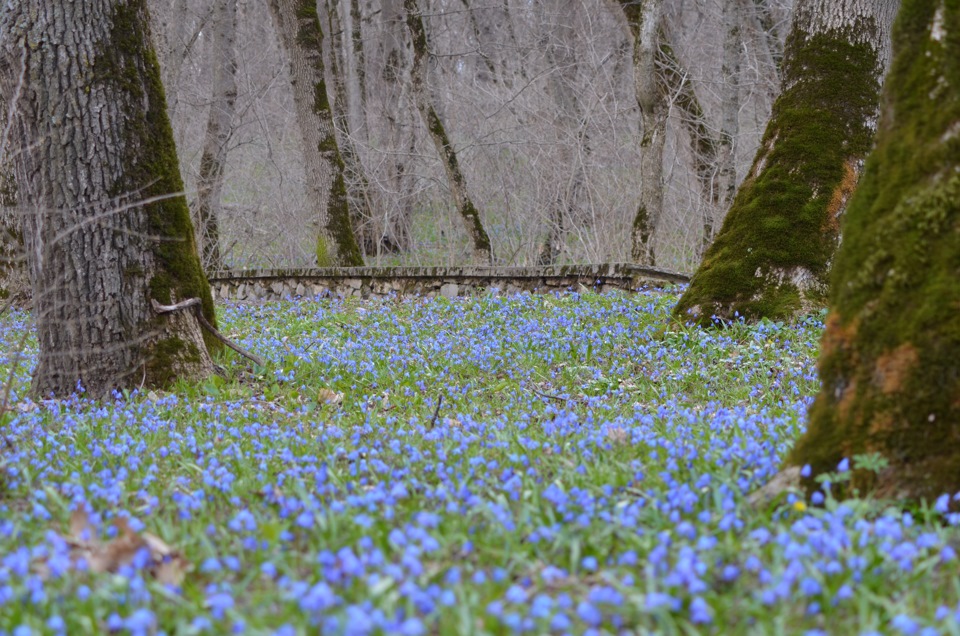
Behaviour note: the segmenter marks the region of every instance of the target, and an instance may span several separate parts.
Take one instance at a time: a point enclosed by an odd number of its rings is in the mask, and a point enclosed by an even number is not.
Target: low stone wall
[[[209,279],[216,299],[247,301],[266,301],[298,296],[381,297],[400,295],[443,296],[448,298],[497,290],[502,293],[594,290],[600,292],[615,290],[634,291],[645,288],[661,288],[667,285],[689,282],[687,274],[628,264],[603,264],[539,267],[385,267],[321,268],[297,270],[245,270],[220,272]]]

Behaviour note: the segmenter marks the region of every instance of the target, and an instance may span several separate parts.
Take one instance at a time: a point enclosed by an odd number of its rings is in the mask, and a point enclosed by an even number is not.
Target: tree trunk
[[[339,134],[338,148],[340,148],[346,174],[352,176],[346,182],[348,195],[351,205],[351,224],[355,231],[360,247],[367,253],[372,244],[367,239],[368,232],[363,231],[373,216],[373,206],[369,183],[353,140],[349,114],[349,102],[342,23],[340,19],[336,0],[327,0],[325,5],[328,19],[328,32],[330,36],[330,75],[334,90],[334,99],[332,107],[335,129]],[[361,45],[358,65],[363,63]],[[360,37],[358,24],[356,36]]]
[[[435,109],[427,81],[428,43],[422,16],[415,0],[404,0],[407,25],[411,35],[413,46],[412,90],[418,110],[439,155],[445,171],[450,191],[472,243],[474,263],[491,264],[493,258],[490,240],[482,224],[479,212],[469,195],[465,178],[460,168],[457,156],[444,127]]]
[[[735,196],[737,185],[736,163],[737,139],[739,135],[740,85],[740,69],[742,54],[741,21],[741,0],[725,0],[723,10],[723,27],[724,31],[721,96],[721,124],[718,153],[717,188],[717,206],[725,213]],[[714,222],[708,213],[704,220],[704,254],[714,238]]]
[[[219,221],[222,210],[221,203],[228,146],[232,132],[231,123],[234,115],[237,96],[236,72],[237,68],[236,49],[237,11],[236,0],[217,0],[212,32],[212,48],[213,82],[209,114],[203,150],[201,157],[197,185],[197,214],[202,263],[206,271],[216,272],[223,269],[219,236]]]
[[[898,0],[798,0],[784,64],[784,89],[776,103],[751,172],[741,186],[721,230],[676,308],[677,316],[710,325],[714,316],[728,321],[738,314],[749,319],[789,317],[824,305],[826,297],[829,267],[839,240],[840,219],[857,184],[863,159],[871,147],[879,102],[880,87],[889,56],[889,33]]]
[[[155,313],[151,301],[167,304],[198,297],[207,320],[214,322],[213,300],[198,258],[189,212],[185,200],[156,57],[150,44],[146,0],[89,0],[23,0],[0,7],[0,96],[10,104],[22,71],[26,80],[16,103],[14,164],[21,207],[25,210],[24,235],[33,290],[34,315],[40,352],[31,390],[37,396],[66,396],[81,386],[93,397],[104,396],[112,389],[166,384],[178,377],[199,378],[214,370],[196,316],[191,312]]]
[[[27,279],[19,210],[17,206],[16,188],[13,176],[4,163],[3,144],[0,140],[0,307],[12,296],[17,296],[27,292],[29,285]],[[0,132],[4,122],[0,118]]]
[[[683,125],[690,139],[693,167],[699,184],[702,219],[701,257],[711,243],[714,235],[714,219],[719,210],[726,208],[722,204],[718,180],[720,147],[720,143],[711,128],[710,123],[687,73],[675,53],[674,39],[664,29],[663,40],[660,47],[660,55],[663,60],[662,74],[670,99],[679,111]]]
[[[303,141],[309,200],[316,210],[319,226],[317,242],[317,266],[360,266],[363,262],[350,221],[350,215],[344,175],[344,164],[337,144],[326,85],[322,45],[322,31],[315,0],[270,0],[270,6],[280,40],[288,56],[297,119]]]
[[[880,497],[932,498],[960,490],[960,221],[960,7],[957,3],[905,0],[895,29],[896,57],[886,86],[877,144],[866,165],[864,178],[845,218],[843,242],[836,259],[829,317],[820,359],[821,391],[811,409],[809,427],[787,460],[793,465],[811,464],[813,475],[834,470],[841,458],[879,452],[890,464],[876,475],[855,470],[853,487],[876,488]]]
[[[656,260],[653,241],[655,233],[663,212],[663,155],[666,133],[666,122],[669,109],[662,79],[658,71],[662,8],[662,0],[619,0],[620,4],[628,22],[634,42],[633,60],[636,97],[640,112],[641,126],[641,159],[640,168],[641,186],[640,201],[633,225],[632,242],[632,260],[643,265],[654,265]]]
[[[584,148],[585,135],[582,110],[577,91],[576,29],[573,22],[577,7],[574,2],[563,0],[556,5],[558,20],[551,30],[550,38],[546,45],[545,55],[549,68],[547,90],[554,102],[556,109],[554,127],[557,137],[555,142],[559,150],[562,168],[570,168],[567,178],[557,180],[556,189],[557,193],[549,213],[547,237],[538,254],[538,265],[553,265],[563,255],[566,239],[566,230],[575,214],[585,179],[583,165],[578,152]]]

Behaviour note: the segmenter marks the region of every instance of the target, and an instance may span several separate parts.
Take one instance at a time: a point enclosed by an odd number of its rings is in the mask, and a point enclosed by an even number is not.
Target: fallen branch
[[[201,307],[201,302],[199,298],[193,298],[171,305],[162,305],[154,299],[150,300],[155,311],[160,314],[170,313],[188,308],[195,307],[196,309],[195,313],[201,326],[209,333],[226,346],[260,366],[266,366],[264,360],[258,356],[245,350],[221,334],[204,316]]]
[[[438,398],[437,404],[435,410],[431,419],[429,428],[431,429],[435,428],[436,422],[437,422],[440,410],[443,400],[443,396],[441,393]]]

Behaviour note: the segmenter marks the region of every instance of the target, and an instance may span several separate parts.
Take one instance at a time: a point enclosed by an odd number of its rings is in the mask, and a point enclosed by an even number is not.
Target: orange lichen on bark
[[[905,382],[912,374],[919,360],[919,356],[915,347],[910,343],[906,343],[893,350],[882,355],[876,360],[873,377],[875,385],[879,387],[883,393],[888,395],[901,391]]]
[[[856,168],[857,163],[856,159],[850,159],[843,165],[844,173],[840,182],[834,190],[830,201],[827,207],[823,230],[826,233],[831,233],[836,236],[840,236],[840,219],[845,211],[848,203],[856,189],[860,174]]]

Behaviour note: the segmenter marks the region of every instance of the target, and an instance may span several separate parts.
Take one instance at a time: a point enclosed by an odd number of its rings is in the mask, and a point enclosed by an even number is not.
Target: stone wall
[[[448,298],[497,290],[502,293],[594,290],[601,292],[612,290],[634,291],[646,288],[661,288],[667,285],[688,282],[690,278],[685,274],[629,264],[536,267],[394,267],[321,268],[298,270],[248,270],[220,272],[209,279],[216,299],[248,301],[273,300],[299,296],[382,297],[396,295],[444,296]]]

